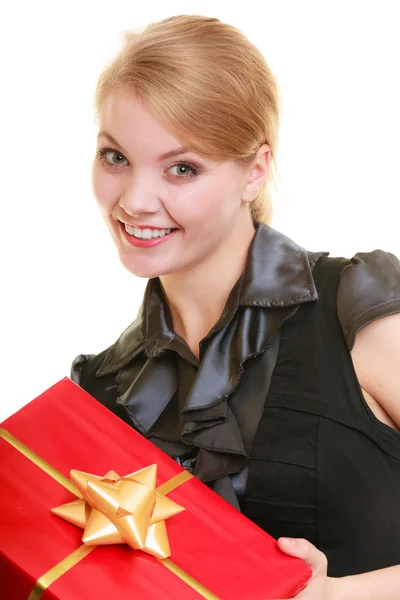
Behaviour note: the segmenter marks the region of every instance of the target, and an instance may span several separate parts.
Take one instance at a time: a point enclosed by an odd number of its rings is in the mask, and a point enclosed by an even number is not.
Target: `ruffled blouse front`
[[[279,329],[283,322],[295,312],[300,304],[316,300],[317,295],[311,271],[313,265],[323,253],[308,253],[283,235],[264,225],[259,225],[253,239],[245,271],[232,289],[220,319],[200,344],[200,360],[195,357],[184,340],[174,332],[170,313],[158,277],[149,281],[138,318],[109,350],[96,374],[99,377],[115,372],[118,389],[118,404],[124,407],[136,429],[205,482],[213,482],[229,475],[242,472],[247,463],[252,442],[262,411],[279,348]]]
[[[196,358],[184,340],[174,332],[171,315],[158,278],[149,280],[137,319],[108,350],[98,356],[80,355],[74,361],[71,376],[80,385],[85,379],[85,369],[94,362],[96,380],[114,375],[117,389],[116,403],[131,425],[204,482],[208,482],[229,501],[236,503],[232,487],[238,496],[244,493],[246,482],[246,469],[255,433],[260,420],[278,354],[281,325],[295,313],[301,304],[316,301],[318,296],[311,271],[317,261],[329,252],[308,252],[281,233],[264,224],[259,224],[251,245],[245,270],[231,291],[220,319],[200,344],[200,360]],[[371,253],[357,255],[344,270],[344,285],[340,285],[338,295],[338,311],[344,331],[348,331],[348,343],[353,345],[355,332],[368,322],[368,305],[373,308],[373,318],[400,310],[400,263],[393,255],[378,250]],[[357,297],[360,281],[368,292],[368,299]],[[92,387],[83,385],[90,392]]]

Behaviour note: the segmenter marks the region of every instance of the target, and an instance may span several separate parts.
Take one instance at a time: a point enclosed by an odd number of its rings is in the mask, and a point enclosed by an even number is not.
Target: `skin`
[[[198,355],[199,343],[219,318],[230,291],[242,272],[246,262],[249,247],[255,232],[250,214],[250,204],[257,196],[268,175],[270,156],[268,144],[261,146],[253,163],[247,169],[232,161],[216,162],[189,152],[159,161],[159,156],[182,145],[157,120],[146,105],[137,98],[119,92],[106,99],[100,115],[97,150],[107,147],[111,149],[102,160],[96,153],[92,173],[93,190],[103,217],[111,233],[123,265],[134,275],[147,278],[159,277],[171,311],[175,331],[185,339],[194,354]],[[352,356],[357,375],[367,400],[378,418],[397,429],[400,424],[400,383],[396,375],[400,357],[400,314],[376,320],[358,333]],[[311,566],[313,574],[308,586],[295,597],[302,600],[398,600],[400,596],[400,566],[355,576],[334,579],[327,576],[327,560],[324,554],[306,540],[279,538],[278,543],[283,552],[301,558]],[[161,229],[174,228],[179,229],[168,241],[153,248],[136,248],[125,239],[120,226],[120,221],[139,227],[148,226]],[[199,170],[196,175],[180,163],[188,161]],[[111,143],[104,133],[110,134],[118,143]]]
[[[268,144],[261,146],[252,165],[246,168],[233,161],[214,162],[191,152],[160,161],[159,156],[182,145],[157,120],[146,105],[134,96],[118,93],[107,98],[100,115],[97,150],[106,147],[114,149],[102,159],[96,154],[92,172],[93,189],[102,214],[116,245],[122,264],[134,275],[147,278],[159,277],[169,304],[175,329],[186,341],[194,353],[198,356],[199,343],[220,317],[230,291],[242,272],[246,261],[248,250],[255,232],[250,214],[250,202],[255,199],[268,174],[270,155]],[[174,228],[179,229],[167,242],[153,248],[137,248],[128,243],[120,229],[120,221],[139,227]],[[197,175],[182,165],[182,161],[188,161],[198,169]],[[110,134],[119,144],[112,144],[104,133]]]

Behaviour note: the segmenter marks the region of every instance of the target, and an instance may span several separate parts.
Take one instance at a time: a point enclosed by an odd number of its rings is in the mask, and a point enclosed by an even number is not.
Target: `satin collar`
[[[326,252],[313,253],[306,251],[289,238],[266,224],[258,223],[250,248],[245,270],[231,291],[221,318],[207,337],[215,333],[230,321],[239,306],[272,308],[277,307],[288,307],[317,300],[318,296],[312,274],[312,266],[320,256],[330,254]],[[108,351],[95,375],[100,376],[116,372],[131,361],[135,356],[144,351],[149,358],[154,358],[164,352],[175,338],[170,312],[164,297],[159,279],[154,277],[147,284],[143,301],[136,320],[127,328]]]
[[[282,324],[294,314],[301,303],[315,301],[318,297],[312,274],[313,265],[327,252],[313,253],[307,252],[281,233],[261,223],[256,229],[244,271],[230,293],[220,320],[201,343],[202,358],[190,389],[179,404],[181,382],[178,372],[176,351],[182,356],[179,341],[173,330],[170,314],[158,278],[149,281],[138,317],[105,354],[105,358],[96,373],[97,377],[115,372],[118,391],[117,403],[122,406],[137,429],[156,443],[158,439],[173,445],[177,442],[190,451],[193,458],[187,468],[203,481],[214,481],[243,470],[249,459],[242,436],[238,408],[248,407],[244,414],[251,417],[251,397],[258,396],[262,402],[267,392],[264,385],[254,386],[250,398],[248,393],[252,371],[245,368],[245,363],[262,355],[268,348]],[[159,420],[169,415],[168,440]]]

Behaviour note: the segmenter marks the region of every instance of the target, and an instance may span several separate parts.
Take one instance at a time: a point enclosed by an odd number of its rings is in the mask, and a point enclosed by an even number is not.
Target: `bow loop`
[[[71,470],[71,479],[82,494],[83,498],[52,509],[52,513],[85,530],[81,541],[88,545],[100,545],[126,543],[134,549],[139,549],[158,558],[166,558],[171,555],[165,521],[185,509],[156,490],[157,465],[150,466],[120,478],[116,471],[110,471],[103,477],[75,470]]]

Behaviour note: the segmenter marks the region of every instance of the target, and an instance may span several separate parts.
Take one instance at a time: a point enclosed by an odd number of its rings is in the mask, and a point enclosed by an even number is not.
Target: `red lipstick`
[[[170,239],[178,230],[173,228],[170,233],[163,236],[150,239],[143,239],[137,238],[133,235],[128,233],[125,228],[125,224],[120,221],[120,227],[123,235],[126,240],[132,245],[136,247],[143,248],[151,248],[159,245],[164,243]],[[145,226],[141,225],[139,229],[144,229],[146,228],[154,230],[161,229],[149,226]]]

